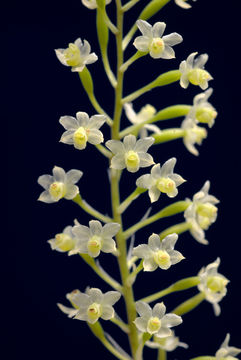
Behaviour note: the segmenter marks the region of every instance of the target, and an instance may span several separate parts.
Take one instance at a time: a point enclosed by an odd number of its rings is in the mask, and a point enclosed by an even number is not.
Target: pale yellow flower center
[[[138,114],[138,119],[139,117],[140,121],[144,121],[149,119],[154,116],[155,112],[156,114],[156,110],[152,105],[146,104],[148,105],[144,106]]]
[[[228,282],[228,280],[223,278],[219,276],[209,276],[207,280],[207,286],[211,291],[216,293],[217,292],[222,292],[225,288]]]
[[[211,77],[209,73],[206,70],[197,68],[198,69],[193,69],[189,71],[188,76],[189,81],[194,85],[204,85],[206,81],[211,79]]]
[[[206,107],[200,107],[196,109],[196,114],[195,116],[198,121],[198,122],[202,123],[206,123],[208,124],[212,122],[216,117],[217,116],[217,112],[214,110],[210,108]]]
[[[153,39],[149,47],[149,49],[153,54],[158,55],[163,52],[163,51],[165,47],[164,41],[159,37],[157,38],[153,38]]]
[[[88,251],[94,256],[99,254],[99,252],[101,249],[102,244],[102,240],[100,236],[95,235],[91,237],[87,244]]]
[[[73,249],[75,244],[74,240],[68,235],[63,233],[59,233],[61,234],[57,234],[55,237],[56,246],[63,251],[69,251]]]
[[[51,184],[49,188],[49,192],[52,198],[57,201],[64,197],[66,193],[66,187],[64,183],[60,182],[55,182]]]
[[[199,203],[197,207],[197,213],[202,216],[210,218],[211,220],[216,217],[217,211],[218,210],[217,207],[210,203]]]
[[[69,66],[76,66],[80,64],[81,62],[81,56],[80,51],[77,45],[70,43],[68,48],[64,50],[64,54],[66,62]]]
[[[161,327],[161,320],[157,317],[151,317],[148,322],[147,327],[147,331],[151,334],[158,332]]]
[[[156,183],[156,186],[161,192],[166,193],[168,194],[173,192],[176,188],[175,182],[171,179],[170,178],[166,178],[162,177],[163,178],[159,178]]]
[[[138,154],[132,150],[131,150],[127,152],[125,160],[127,167],[131,169],[134,169],[138,167],[140,162]]]
[[[170,259],[170,255],[166,252],[168,251],[162,250],[158,250],[160,251],[155,252],[154,256],[154,260],[162,269],[162,267],[165,268],[170,267],[171,262]]]
[[[102,313],[102,308],[101,304],[95,303],[94,303],[90,305],[87,310],[87,314],[89,319],[92,320],[98,320],[99,316],[100,317]]]
[[[195,138],[195,142],[199,144],[199,145],[201,144],[203,139],[207,137],[207,132],[205,128],[197,126],[195,126],[189,130],[191,134],[194,134],[196,139]]]
[[[82,149],[86,147],[86,145],[88,138],[88,133],[84,127],[79,127],[75,132],[73,136],[74,144],[78,149]]]

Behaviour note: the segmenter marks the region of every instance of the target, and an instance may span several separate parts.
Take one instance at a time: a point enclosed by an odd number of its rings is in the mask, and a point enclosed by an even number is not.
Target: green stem
[[[123,64],[120,69],[123,72],[125,72],[130,65],[138,59],[148,54],[148,52],[143,52],[137,51],[134,55]]]
[[[93,334],[97,337],[108,350],[116,357],[121,360],[130,360],[130,358],[128,358],[120,353],[106,338],[104,334],[104,332],[99,322],[97,322],[93,324],[91,324],[87,322],[88,325]]]
[[[172,293],[175,292],[186,290],[190,288],[195,287],[200,283],[200,279],[197,275],[196,277],[191,277],[180,280],[173,284],[167,288],[160,291],[154,294],[148,296],[140,300],[147,303],[148,303],[152,302],[163,297]]]
[[[174,215],[179,213],[185,211],[188,206],[190,205],[190,201],[179,201],[164,208],[157,213],[150,217],[138,223],[137,223],[125,231],[123,235],[124,235],[125,239],[127,239],[133,234],[140,229],[160,219],[165,217]]]
[[[106,272],[102,272],[102,271],[96,264],[93,258],[91,257],[87,254],[80,254],[81,258],[94,270],[97,275],[101,278],[113,288],[118,291],[121,292],[122,292],[122,287],[119,283],[109,276],[108,275]]]
[[[122,8],[122,11],[125,12],[131,9],[134,5],[140,1],[141,0],[130,0],[129,2],[125,4]]]
[[[115,317],[114,317],[110,319],[110,321],[119,327],[123,332],[128,333],[129,333],[129,329],[127,324],[126,324],[122,321],[119,319]]]
[[[217,359],[217,357],[211,356],[199,356],[201,357],[196,357],[189,360],[213,360]]]
[[[141,272],[143,269],[143,259],[136,268],[129,276],[127,280],[127,282],[129,285],[129,286],[133,285],[136,279],[136,277],[140,271]]]
[[[111,152],[102,145],[100,144],[96,144],[98,145],[95,145],[98,150],[105,156],[110,159],[113,155]]]
[[[120,132],[120,138],[122,138],[127,135],[133,133],[139,132],[140,129],[146,124],[154,123],[154,122],[172,119],[174,118],[181,117],[187,115],[190,110],[191,106],[189,105],[173,105],[175,106],[170,106],[161,110],[152,117],[151,118],[144,121],[142,123],[133,125],[128,127],[124,130]]]
[[[158,349],[158,358],[156,359],[161,360],[167,360],[167,352],[163,349]]]
[[[172,311],[171,312],[176,314],[179,315],[183,315],[189,312],[198,306],[205,298],[205,294],[201,292],[187,300],[181,304]]]
[[[163,130],[159,133],[153,134],[150,136],[154,137],[155,141],[154,145],[155,144],[158,144],[182,138],[186,135],[186,130],[179,128],[170,128],[172,129],[167,129]]]
[[[104,222],[104,223],[108,223],[113,221],[113,219],[109,217],[104,215],[98,211],[96,210],[92,207],[84,200],[82,198],[79,193],[73,200],[76,203],[86,212],[98,219]]]
[[[166,229],[159,234],[161,240],[165,238],[166,236],[174,233],[179,234],[180,234],[190,229],[191,226],[192,225],[186,222],[182,222],[182,223],[177,224],[170,227]]]
[[[139,195],[147,191],[147,189],[143,189],[138,187],[120,204],[120,206],[118,208],[118,212],[121,214],[126,210],[131,203],[139,197]]]
[[[168,85],[175,82],[180,80],[180,78],[181,74],[179,70],[173,70],[162,74],[157,78],[153,81],[140,89],[127,96],[122,99],[122,103],[130,102],[141,96],[143,94],[157,87]]]

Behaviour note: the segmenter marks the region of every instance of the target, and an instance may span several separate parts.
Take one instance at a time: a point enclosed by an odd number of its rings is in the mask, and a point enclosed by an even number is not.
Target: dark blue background
[[[8,43],[8,76],[9,94],[8,98],[9,150],[9,233],[8,237],[10,261],[6,262],[6,275],[13,274],[17,281],[12,304],[14,319],[6,331],[9,349],[17,352],[7,358],[22,358],[26,360],[82,358],[84,350],[90,360],[97,355],[105,359],[113,358],[90,333],[85,323],[69,319],[56,308],[56,302],[66,303],[65,294],[78,287],[82,292],[87,285],[100,288],[104,291],[110,290],[106,284],[97,278],[78,256],[69,257],[64,254],[51,251],[46,241],[72,223],[74,218],[87,225],[90,217],[70,201],[61,201],[56,204],[45,204],[36,201],[42,189],[37,183],[38,176],[51,171],[55,164],[67,170],[77,167],[85,173],[79,184],[80,192],[88,202],[104,213],[110,213],[110,198],[108,188],[107,161],[90,145],[83,153],[58,142],[63,130],[58,121],[61,115],[74,115],[78,111],[95,112],[89,103],[77,75],[59,63],[53,49],[64,47],[78,37],[89,40],[94,52],[99,53],[95,30],[95,13],[82,6],[81,1],[73,0],[66,2],[54,0],[50,2],[13,3],[8,5],[10,21],[5,29]],[[176,60],[154,60],[148,56],[140,60],[126,74],[125,95],[144,85],[160,73],[178,67],[180,62],[194,51],[209,53],[210,57],[206,67],[215,79],[210,84],[215,90],[210,100],[219,113],[214,127],[208,131],[208,138],[204,141],[198,158],[187,152],[180,140],[150,149],[156,161],[162,163],[172,156],[177,156],[176,172],[188,180],[180,189],[177,201],[191,196],[199,190],[208,178],[211,182],[211,193],[221,200],[217,222],[207,231],[210,246],[199,245],[188,233],[180,237],[176,247],[186,256],[186,260],[166,272],[158,271],[141,275],[135,286],[137,299],[158,290],[183,277],[195,275],[201,267],[221,257],[220,272],[232,281],[228,286],[228,294],[221,303],[221,317],[215,318],[211,305],[205,302],[196,310],[184,317],[184,323],[176,330],[182,341],[189,343],[190,347],[188,351],[180,349],[170,354],[169,359],[188,359],[195,356],[215,353],[227,332],[231,332],[231,345],[241,346],[240,334],[240,178],[238,171],[240,164],[240,59],[238,55],[240,34],[237,1],[222,2],[218,0],[198,0],[191,10],[184,10],[171,3],[149,22],[165,21],[167,25],[166,34],[175,31],[183,35],[184,42],[175,47]],[[148,102],[158,109],[177,103],[192,103],[193,96],[202,91],[192,85],[185,91],[177,83],[167,87],[154,90],[136,100],[134,106],[137,111]],[[105,78],[100,61],[89,66],[95,82],[96,97],[110,115],[113,110],[113,95],[111,87]],[[126,213],[124,220],[127,227],[140,219],[150,204],[147,196],[143,195]],[[137,243],[144,242],[152,232],[158,232],[175,222],[182,222],[182,217],[178,216],[169,220],[157,223],[137,234]],[[122,184],[123,199],[134,188],[135,178],[148,171],[142,170],[137,175],[124,174]],[[168,311],[196,291],[176,294],[164,299]],[[115,263],[111,256],[100,255],[101,264],[118,279],[119,275],[114,269]],[[145,1],[141,1],[128,15],[125,29],[129,27],[136,18]],[[106,323],[107,329],[125,347],[125,338],[119,337],[119,330]],[[153,214],[169,202],[163,195],[153,206]],[[180,125],[180,119],[163,123],[163,127]],[[114,42],[111,42],[110,58],[114,61]],[[110,15],[114,15],[114,3],[107,7]],[[127,59],[135,52],[131,45],[127,52]],[[122,301],[116,307],[123,318]],[[109,136],[107,126],[104,135]]]

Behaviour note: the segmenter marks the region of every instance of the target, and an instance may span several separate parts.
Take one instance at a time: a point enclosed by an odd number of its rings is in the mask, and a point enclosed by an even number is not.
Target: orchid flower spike
[[[172,33],[166,36],[162,36],[165,30],[166,26],[165,22],[157,22],[152,26],[146,21],[138,19],[136,23],[137,26],[143,35],[136,37],[133,43],[137,50],[144,52],[149,52],[150,56],[155,59],[160,58],[166,59],[170,59],[175,58],[175,52],[171,47],[182,42],[183,40],[182,36],[177,33]]]
[[[82,72],[85,67],[85,66],[93,63],[97,61],[98,59],[97,55],[95,53],[91,53],[91,48],[89,42],[85,39],[83,43],[79,37],[74,43],[70,43],[67,49],[57,49],[55,50],[56,54],[57,57],[62,64],[66,66],[71,66],[71,71],[76,72]]]
[[[186,88],[188,87],[189,83],[200,86],[202,90],[204,90],[208,88],[208,81],[213,79],[211,75],[205,70],[204,71],[204,66],[206,63],[208,59],[208,54],[203,54],[197,57],[197,59],[194,59],[195,57],[198,53],[194,52],[189,55],[187,59],[181,62],[179,69],[181,73],[180,83],[181,87]]]
[[[75,198],[79,192],[79,188],[75,185],[83,175],[83,172],[73,169],[65,173],[65,171],[60,167],[55,166],[53,169],[53,176],[49,175],[43,175],[38,178],[38,183],[46,190],[40,194],[38,200],[47,203],[51,203],[59,201],[62,197],[69,200]]]

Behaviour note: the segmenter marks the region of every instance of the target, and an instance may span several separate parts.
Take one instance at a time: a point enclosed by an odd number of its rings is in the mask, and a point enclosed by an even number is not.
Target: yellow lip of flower
[[[54,200],[58,200],[64,197],[66,193],[66,187],[64,183],[60,182],[54,182],[50,185],[49,190],[49,192],[51,196]]]
[[[158,179],[156,183],[156,186],[161,192],[166,193],[168,194],[173,192],[175,190],[176,186],[175,182],[171,179],[170,178],[166,178],[162,177],[163,178]]]
[[[88,131],[83,127],[79,127],[74,133],[73,138],[75,147],[77,147],[79,149],[83,149],[87,146],[86,145],[88,138]]]
[[[161,327],[161,320],[157,317],[151,317],[148,322],[147,327],[147,331],[152,334],[158,332],[158,331]]]
[[[131,150],[129,151],[128,151],[125,157],[126,166],[129,168],[136,168],[138,167],[140,162],[138,154],[135,151]]]
[[[90,320],[98,320],[99,316],[100,317],[102,313],[102,308],[101,304],[95,303],[94,303],[90,305],[87,310],[87,315]]]
[[[154,261],[161,267],[165,267],[165,268],[170,266],[171,265],[170,256],[167,252],[168,251],[162,250],[158,250],[154,255]]]
[[[64,55],[66,62],[69,66],[76,66],[80,64],[81,62],[81,56],[80,51],[77,45],[70,43],[67,49],[64,50]]]
[[[190,70],[188,74],[188,80],[194,85],[201,85],[205,83],[206,81],[211,79],[212,78],[211,76],[206,70],[197,68],[195,70],[195,68],[191,70]]]
[[[69,251],[73,249],[74,245],[75,244],[73,239],[68,235],[63,233],[62,233],[55,235],[56,245],[57,247],[63,251]]]
[[[214,110],[208,107],[200,107],[198,108],[197,108],[195,116],[198,121],[198,122],[202,123],[206,123],[208,124],[212,122],[217,116],[217,112]]]
[[[226,287],[227,283],[228,285],[228,280],[223,278],[220,276],[209,276],[207,280],[207,285],[208,289],[215,293],[219,292],[223,292],[223,291]]]
[[[102,244],[102,240],[100,236],[95,235],[91,237],[87,244],[88,251],[94,256],[94,255],[98,255],[101,249]]]
[[[215,216],[216,218],[217,210],[218,210],[217,207],[210,203],[199,203],[197,206],[197,210],[196,210],[198,214],[204,217],[208,217],[211,221]]]
[[[150,50],[153,54],[157,55],[161,54],[164,50],[165,46],[164,41],[159,37],[157,38],[153,38],[149,47],[149,52]]]

